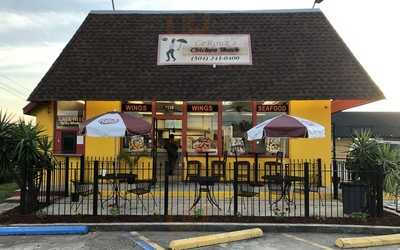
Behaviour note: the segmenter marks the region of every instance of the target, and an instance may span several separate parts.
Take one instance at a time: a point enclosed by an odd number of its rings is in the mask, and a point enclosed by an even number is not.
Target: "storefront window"
[[[246,153],[251,152],[251,143],[247,142],[246,137],[246,133],[252,126],[252,111],[250,102],[233,102],[227,101],[223,103],[223,143],[224,151],[230,152],[231,154],[235,152],[242,153]]]
[[[73,154],[77,153],[78,144],[82,146],[82,142],[78,142],[78,137],[79,124],[83,121],[85,105],[85,101],[58,101],[57,104],[56,129],[56,133],[55,148],[56,153],[69,154]]]
[[[288,112],[288,105],[286,102],[272,101],[266,101],[262,102],[257,102],[256,111],[257,109],[257,116],[256,120],[258,124],[264,121]],[[288,150],[288,139],[284,138],[267,138],[264,140],[256,142],[256,151],[260,153],[264,153],[264,152],[268,155],[274,154],[279,151],[287,154]]]
[[[217,152],[217,141],[218,119],[218,106],[216,102],[190,102],[187,107],[188,113],[188,118],[187,125],[188,123],[187,134],[187,152]]]
[[[85,102],[83,101],[58,101],[57,104],[57,120],[56,125],[57,129],[70,128],[79,128],[79,124],[83,121],[84,112],[84,108]]]
[[[130,101],[122,104],[122,112],[125,112],[133,116],[141,118],[148,122],[152,125],[152,106],[151,101],[146,102],[142,101]],[[151,150],[151,140],[149,135],[137,135],[133,136],[126,136],[123,140],[123,148],[128,151],[132,153],[146,152]]]
[[[174,143],[179,147],[178,151],[181,151],[182,139],[182,120],[159,119],[158,119],[157,122],[157,132],[156,130],[157,136],[157,151],[160,152],[166,152],[165,150],[165,146],[169,139],[170,135],[174,135]]]

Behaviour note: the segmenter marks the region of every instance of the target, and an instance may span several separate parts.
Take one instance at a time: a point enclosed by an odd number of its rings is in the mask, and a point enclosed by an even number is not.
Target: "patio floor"
[[[192,183],[181,183],[169,184],[168,209],[168,215],[225,216],[233,215],[233,201],[231,202],[233,195],[233,188],[231,183],[222,184],[220,182],[210,193],[215,200],[218,207],[206,199],[206,192],[202,192],[202,197],[198,203],[191,209],[195,199],[198,194],[196,185]],[[141,196],[137,196],[133,194],[126,195],[126,190],[130,188],[121,184],[118,200],[118,206],[115,198],[112,185],[100,185],[97,205],[98,215],[164,215],[164,183],[159,182],[152,189],[151,195],[147,194]],[[292,202],[280,201],[273,205],[270,205],[270,197],[265,185],[254,190],[259,194],[255,197],[238,197],[238,213],[242,216],[305,216],[305,211],[304,196],[300,193],[291,193],[292,197]],[[55,197],[52,204],[40,210],[38,213],[48,215],[93,215],[93,195],[88,195],[79,198],[79,202],[73,202],[70,197]],[[343,207],[340,201],[332,199],[330,193],[321,192],[321,199],[320,201],[318,193],[310,193],[309,212],[309,216],[320,217],[343,217]],[[275,201],[279,194],[271,193],[271,202]]]

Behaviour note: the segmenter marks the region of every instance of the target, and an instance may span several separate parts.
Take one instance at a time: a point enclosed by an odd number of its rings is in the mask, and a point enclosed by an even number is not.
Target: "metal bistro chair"
[[[244,201],[248,202],[248,198],[253,198],[259,196],[259,192],[255,191],[256,186],[254,182],[251,182],[251,173],[250,168],[251,164],[247,161],[237,161],[239,162],[235,163],[237,165],[238,173],[238,191],[237,196],[241,198],[241,208],[247,209],[246,208],[246,204]],[[233,198],[232,196],[229,203],[229,211],[231,208],[231,206]]]
[[[268,176],[269,175],[278,174],[278,173],[282,174],[283,170],[283,152],[278,151],[275,156],[275,161],[267,161],[264,163],[264,167],[265,175],[267,175],[267,168],[269,172]]]
[[[325,206],[326,200],[322,198],[322,193],[321,191],[322,189],[326,191],[326,187],[322,184],[322,170],[321,165],[318,165],[315,169],[315,165],[310,172],[309,179],[309,192],[314,193],[318,193],[319,203],[323,206]],[[299,185],[295,185],[294,188],[294,192],[304,192],[304,181],[300,182],[299,181]]]
[[[211,176],[213,176],[217,177],[220,182],[222,178],[225,182],[226,180],[226,171],[227,155],[227,151],[225,151],[223,155],[223,160],[215,160],[211,162]]]
[[[74,203],[76,203],[75,212],[77,212],[80,207],[83,207],[84,203],[84,199],[86,196],[89,200],[89,197],[92,193],[93,195],[93,183],[91,182],[83,182],[79,180],[73,180],[72,183],[74,187],[74,191],[71,195],[71,201]]]
[[[185,180],[188,181],[190,181],[191,178],[194,177],[200,176],[201,162],[197,160],[189,160],[188,157],[188,153],[186,153],[186,176]]]
[[[146,208],[145,204],[143,199],[144,195],[149,194],[154,202],[154,206],[157,207],[157,203],[154,195],[152,191],[152,189],[155,185],[156,184],[156,180],[145,180],[143,181],[136,181],[133,185],[134,187],[127,190],[126,191],[126,197],[125,195],[126,200],[130,200],[127,197],[131,194],[135,195],[136,196],[136,200],[139,200],[141,204],[145,211],[148,211],[148,208]]]
[[[277,151],[275,161],[267,161],[264,163],[265,179],[268,189],[269,201],[269,205],[271,206],[275,204],[277,204],[277,202],[283,198],[285,185],[283,177],[283,152],[281,152]],[[275,201],[272,201],[272,194],[273,194],[277,195]]]

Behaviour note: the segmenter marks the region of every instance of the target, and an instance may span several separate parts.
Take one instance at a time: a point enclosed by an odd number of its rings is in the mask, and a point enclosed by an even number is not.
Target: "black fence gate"
[[[284,163],[273,161],[261,161],[256,157],[253,163],[221,156],[220,158],[206,159],[184,157],[171,176],[165,171],[169,163],[154,160],[147,162],[136,160],[129,162],[107,158],[65,158],[57,163],[54,169],[44,172],[42,185],[38,199],[41,205],[37,213],[49,215],[87,215],[110,216],[115,215],[146,216],[183,216],[195,219],[200,216],[209,217],[221,216],[248,217],[316,217],[321,218],[350,216],[344,213],[343,191],[340,183],[352,181],[352,174],[348,172],[342,162],[326,165],[319,159],[313,160],[294,160]],[[368,207],[361,211],[374,216],[381,214],[380,198],[383,191],[378,180],[377,185],[368,190]],[[201,167],[206,161],[208,168]]]

